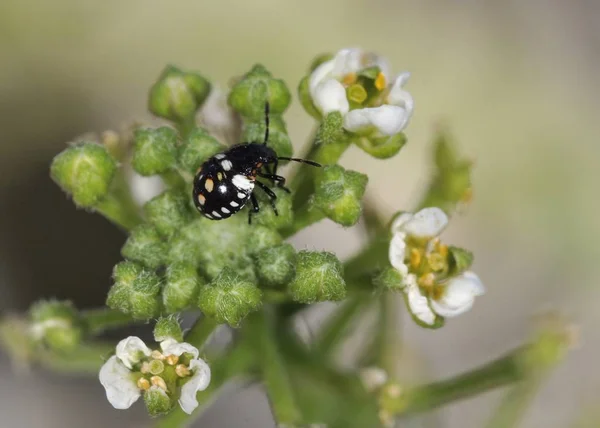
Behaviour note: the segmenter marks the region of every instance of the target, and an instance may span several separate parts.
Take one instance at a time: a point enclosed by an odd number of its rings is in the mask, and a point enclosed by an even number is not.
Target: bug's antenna
[[[269,135],[269,104],[267,101],[265,104],[265,124],[266,128],[265,131],[265,135],[263,144],[266,145],[268,141]]]
[[[316,162],[304,159],[297,158],[283,157],[278,157],[278,159],[283,160],[293,161],[306,164],[317,167],[321,167],[322,165]]]

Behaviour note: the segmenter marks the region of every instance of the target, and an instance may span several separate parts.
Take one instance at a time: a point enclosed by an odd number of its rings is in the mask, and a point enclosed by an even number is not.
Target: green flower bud
[[[317,137],[317,141],[319,144],[328,145],[338,143],[346,138],[342,125],[343,120],[340,112],[332,112],[325,117],[318,129]]]
[[[259,281],[263,285],[270,287],[276,287],[284,285],[290,282],[295,275],[296,253],[293,246],[287,243],[278,246],[264,249],[255,254],[255,267]]]
[[[156,323],[153,331],[155,342],[161,342],[169,339],[173,339],[179,342],[183,342],[183,332],[177,317],[171,315],[171,316],[159,318]]]
[[[133,282],[129,295],[130,311],[132,318],[140,320],[147,320],[158,316],[161,312],[160,289],[160,278],[153,272],[144,270],[136,278]]]
[[[276,196],[275,205],[278,214],[276,215],[271,205],[271,200],[265,193],[260,190],[256,192],[258,202],[261,208],[259,212],[252,214],[252,225],[262,225],[274,229],[282,229],[291,226],[293,222],[294,214],[292,208],[292,195],[280,188],[276,187],[272,189]],[[249,206],[247,209],[251,209]]]
[[[297,255],[296,275],[289,286],[293,300],[302,303],[311,303],[330,300],[335,301],[342,300],[346,294],[346,286],[343,276],[343,268],[341,263],[333,253],[325,252],[300,251]]]
[[[151,417],[155,417],[167,414],[174,406],[174,404],[164,390],[157,386],[152,386],[143,395],[145,404],[148,412]]]
[[[143,270],[143,267],[133,262],[122,262],[115,265],[113,272],[113,278],[114,284],[110,289],[107,298],[107,306],[125,313],[130,313],[130,294],[133,283]]]
[[[122,248],[121,253],[125,258],[139,262],[150,268],[156,268],[163,265],[168,251],[167,243],[163,242],[161,237],[158,232],[157,229],[147,224],[141,224],[132,230],[129,237]]]
[[[310,76],[308,75],[303,77],[299,84],[298,89],[297,88],[299,99],[303,107],[308,114],[317,120],[321,120],[321,114],[316,107],[313,102],[312,97],[310,93],[309,86],[309,82]]]
[[[150,223],[152,223],[158,232],[165,237],[170,237],[192,220],[192,213],[189,205],[189,194],[184,194],[178,190],[172,190],[168,190],[148,201],[144,206],[146,217]]]
[[[50,171],[51,177],[63,190],[71,195],[77,206],[89,208],[94,206],[107,195],[116,170],[116,164],[105,148],[95,143],[85,142],[67,148],[53,159]]]
[[[380,272],[377,275],[374,279],[374,283],[377,287],[389,289],[394,291],[398,291],[404,288],[404,283],[403,278],[400,272],[394,268],[390,266],[386,267]]]
[[[163,173],[175,166],[177,154],[177,136],[176,131],[168,127],[161,127],[154,129],[146,128],[136,129],[134,133],[134,149],[132,165],[137,172],[144,176],[148,176]]]
[[[262,292],[252,283],[244,279],[238,275],[230,268],[224,268],[218,276],[209,284],[201,289],[198,301],[198,306],[207,316],[212,317],[219,323],[226,323],[233,327],[237,327],[244,318],[251,312],[259,309],[262,303]]]
[[[55,352],[65,353],[71,351],[78,346],[81,342],[83,334],[82,322],[77,311],[71,302],[62,302],[51,300],[53,301],[40,301],[33,305],[30,311],[31,325],[31,333],[33,338],[42,342]]]
[[[172,66],[168,66],[163,72],[156,83],[152,86],[149,96],[149,110],[156,115],[176,122],[189,119],[194,116],[195,112],[204,102],[210,93],[211,87],[210,83],[200,74],[184,72]]]
[[[279,116],[271,116],[270,118],[268,146],[274,150],[278,156],[285,157],[291,157],[293,154],[293,149],[290,138],[287,133],[286,125],[283,119]],[[244,130],[242,134],[242,141],[251,142],[264,142],[265,130],[264,116],[260,121],[252,122],[246,122],[244,126]],[[286,163],[282,161],[281,164]]]
[[[315,204],[333,221],[344,226],[351,226],[357,223],[362,212],[361,201],[365,191],[368,178],[366,175],[353,171],[347,170],[337,165],[324,167],[322,171],[316,178]]]
[[[392,157],[399,153],[399,151],[403,148],[407,141],[406,137],[404,133],[398,133],[391,136],[380,137],[370,136],[356,136],[355,141],[354,139],[355,144],[367,153],[376,158],[381,159],[387,159]]]
[[[263,249],[275,246],[281,243],[283,240],[280,234],[276,231],[267,227],[258,225],[253,225],[250,231],[249,242],[251,243],[251,247],[252,253],[258,252]]]
[[[274,79],[271,74],[261,65],[256,64],[231,90],[228,100],[230,106],[247,119],[258,121],[264,119],[264,111],[265,103],[268,102],[270,106],[270,111],[274,116],[282,114],[287,108],[291,101],[291,95],[285,83],[280,79]]]
[[[168,242],[169,251],[167,257],[168,263],[182,262],[195,265],[200,262],[202,247],[197,243],[201,242],[204,231],[205,224],[202,217],[197,217],[179,230]]]
[[[468,270],[473,262],[474,257],[473,253],[467,250],[458,247],[450,246],[448,249],[449,276],[455,276],[460,274]]]
[[[167,269],[166,274],[166,283],[162,293],[163,304],[167,313],[173,313],[182,311],[195,303],[197,298],[199,287],[203,284],[194,265],[181,262],[172,263]]]
[[[179,149],[178,160],[180,167],[191,174],[195,174],[201,165],[212,156],[227,149],[224,145],[220,143],[204,129],[200,128],[195,128],[190,134]]]

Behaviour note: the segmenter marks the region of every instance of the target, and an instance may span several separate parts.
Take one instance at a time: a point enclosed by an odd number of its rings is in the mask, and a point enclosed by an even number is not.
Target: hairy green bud
[[[334,165],[323,168],[322,172],[316,177],[315,183],[316,189],[314,202],[329,218],[335,222],[344,226],[351,226],[357,223],[362,212],[361,201],[365,191],[368,179],[366,175],[354,171],[346,170],[338,165]]]
[[[163,241],[156,228],[148,224],[141,224],[132,230],[127,240],[122,248],[121,253],[125,258],[141,263],[150,268],[157,268],[164,265],[166,256],[168,250],[167,243]]]
[[[83,142],[67,148],[53,159],[50,171],[52,179],[66,192],[71,195],[76,205],[89,208],[94,206],[107,195],[116,170],[116,164],[105,148],[95,143]]]
[[[178,342],[183,342],[183,332],[181,328],[180,324],[176,316],[171,315],[167,317],[162,317],[158,319],[155,325],[153,333],[155,341],[160,342],[170,339],[176,340]]]
[[[405,145],[407,141],[405,134],[401,132],[390,136],[379,137],[373,136],[362,136],[358,135],[354,140],[355,144],[367,153],[376,158],[381,159],[387,159],[392,157],[399,153],[399,152]]]
[[[295,275],[296,253],[293,246],[287,243],[277,246],[264,249],[255,254],[255,267],[260,283],[268,287],[277,287],[282,286],[290,282]]]
[[[263,192],[257,192],[256,194],[261,210],[257,213],[252,213],[252,224],[261,225],[274,229],[283,229],[292,225],[294,217],[294,214],[292,208],[292,199],[291,195],[282,189],[276,187],[272,189],[276,196],[275,205],[278,214],[276,214],[272,207],[270,198]],[[247,209],[251,209],[249,206]]]
[[[268,146],[274,150],[278,156],[285,157],[291,157],[293,154],[293,149],[290,137],[289,139],[285,122],[280,116],[272,116],[270,118]],[[242,141],[262,143],[264,141],[265,131],[265,126],[264,117],[258,121],[245,121],[242,137]],[[281,164],[286,163],[282,161]]]
[[[153,386],[145,392],[143,396],[146,407],[148,412],[151,417],[155,417],[167,414],[174,406],[174,402],[172,401],[164,390],[157,386]]]
[[[211,85],[204,77],[197,73],[184,72],[173,66],[167,66],[156,83],[152,86],[149,96],[149,110],[156,115],[177,122],[192,118],[197,110],[204,102],[210,93]]]
[[[229,268],[224,268],[218,276],[210,283],[201,289],[198,301],[198,305],[205,315],[213,318],[220,323],[226,323],[233,327],[237,327],[240,323],[250,312],[258,310],[262,303],[262,292],[252,283],[244,279]]]
[[[467,250],[458,247],[450,246],[448,249],[449,276],[455,276],[460,274],[468,270],[473,262],[474,257],[473,253]]]
[[[404,286],[404,283],[402,275],[399,271],[390,266],[383,268],[383,270],[377,274],[373,281],[375,286],[388,289],[395,291],[403,290]]]
[[[31,326],[31,333],[34,339],[42,342],[55,352],[64,353],[71,351],[81,343],[83,332],[82,322],[77,311],[71,302],[50,300],[51,301],[41,301],[34,304],[30,310]]]
[[[333,253],[325,252],[300,251],[297,255],[296,275],[289,286],[293,300],[302,303],[312,303],[331,300],[334,301],[342,300],[346,294],[346,286],[343,276],[343,268],[341,263]]]
[[[154,272],[144,269],[144,267],[134,262],[126,261],[117,264],[113,270],[113,279],[114,283],[109,291],[106,304],[112,308],[131,315],[137,319],[146,320],[159,315],[161,308],[159,297],[160,289],[160,279]]]
[[[140,174],[144,176],[148,176],[163,173],[171,169],[175,164],[177,156],[177,135],[174,129],[165,126],[156,129],[146,128],[141,128],[134,131],[134,149],[132,163],[133,168]]]
[[[274,116],[282,114],[287,108],[291,101],[291,94],[283,80],[273,78],[271,74],[261,65],[256,64],[231,90],[228,100],[231,107],[246,118],[257,122],[264,119],[264,111],[265,103],[268,102],[270,106],[270,111]]]
[[[189,204],[189,195],[185,194],[178,190],[173,189],[166,191],[147,202],[144,206],[144,210],[148,220],[162,236],[170,237],[192,220],[192,214]]]
[[[317,138],[317,143],[325,145],[330,145],[338,143],[347,138],[342,127],[343,119],[340,112],[331,112],[323,120],[318,129]]]
[[[280,234],[276,231],[270,228],[263,226],[257,225],[253,225],[250,231],[250,234],[248,242],[251,243],[252,252],[257,252],[263,249],[275,246],[281,243],[283,240]]]
[[[168,266],[166,273],[166,282],[162,294],[163,303],[167,313],[174,313],[182,311],[195,303],[197,298],[199,288],[202,284],[202,281],[198,274],[194,265],[182,262],[176,262]]]
[[[201,165],[212,156],[220,152],[224,151],[226,147],[209,134],[204,128],[194,128],[179,149],[178,162],[181,168],[191,174],[195,174]]]

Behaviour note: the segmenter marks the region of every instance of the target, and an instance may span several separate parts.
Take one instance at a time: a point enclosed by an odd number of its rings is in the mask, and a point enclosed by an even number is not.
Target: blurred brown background
[[[388,213],[409,208],[417,201],[428,177],[429,144],[435,123],[448,124],[463,151],[475,160],[475,199],[467,213],[455,219],[444,240],[472,249],[476,255],[475,267],[489,290],[470,313],[451,321],[439,332],[424,331],[407,321],[404,334],[411,354],[429,378],[441,378],[486,362],[526,339],[531,315],[544,307],[557,307],[581,326],[581,345],[548,381],[525,419],[525,427],[569,427],[600,399],[600,373],[597,368],[600,345],[598,299],[600,222],[599,217],[600,94],[597,77],[600,64],[600,2],[593,0],[560,0],[302,1],[256,0],[252,2],[213,1],[103,0],[1,0],[0,5],[0,281],[1,310],[23,310],[38,297],[73,298],[82,308],[101,304],[107,290],[112,265],[118,260],[123,235],[100,217],[77,210],[48,178],[48,162],[66,143],[84,132],[118,128],[132,118],[145,118],[146,90],[167,62],[198,70],[221,85],[259,61],[294,88],[315,54],[356,45],[387,55],[396,71],[409,70],[413,75],[407,87],[416,100],[416,112],[407,132],[410,141],[399,157],[383,163],[352,149],[343,160],[344,165],[370,174],[369,192]],[[117,427],[149,425],[141,403],[128,412],[113,410],[105,400],[103,388],[93,379],[74,379],[38,372],[26,378],[12,375],[6,357],[0,354],[0,427]],[[272,423],[266,401],[257,390],[229,392],[195,426],[212,427],[271,427]],[[496,392],[442,409],[426,426],[480,428],[501,395]],[[360,234],[325,222],[293,238],[299,248],[328,248],[345,257],[360,246]],[[295,146],[300,148],[313,123],[296,102],[286,117]]]

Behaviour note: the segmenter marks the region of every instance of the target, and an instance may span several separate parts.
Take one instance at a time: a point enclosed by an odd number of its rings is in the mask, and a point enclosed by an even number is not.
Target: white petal
[[[472,306],[476,297],[484,294],[485,288],[477,275],[470,271],[468,271],[450,280],[445,287],[443,294],[440,299],[431,301],[431,305],[434,311],[438,314],[445,317],[451,317],[459,315],[469,310]]]
[[[325,115],[331,112],[339,111],[343,115],[347,113],[349,109],[349,103],[347,99],[346,92],[342,84],[334,79],[327,79],[316,87],[313,96],[313,101],[316,107]]]
[[[357,72],[366,67],[363,63],[364,51],[357,48],[349,48],[338,51],[333,60],[334,64],[332,75],[336,77],[341,77],[347,74]]]
[[[408,234],[417,238],[432,238],[437,236],[444,230],[448,223],[448,217],[442,210],[436,207],[428,207],[430,208],[425,208],[413,215],[412,218],[401,226],[402,230]]]
[[[313,99],[314,99],[315,90],[320,84],[326,80],[330,79],[335,66],[335,61],[336,60],[332,59],[321,64],[312,72],[309,78],[309,91]]]
[[[180,406],[185,413],[191,414],[198,405],[198,402],[196,396],[197,392],[204,390],[208,387],[211,377],[210,367],[201,359],[195,359],[190,361],[189,369],[194,371],[194,373],[189,381],[184,384],[181,390],[181,395],[179,401]]]
[[[401,273],[404,278],[408,273],[408,268],[404,262],[405,255],[406,249],[406,245],[405,241],[406,235],[403,233],[395,233],[391,241],[388,254],[390,263],[393,267]]]
[[[198,358],[199,352],[197,348],[190,344],[185,342],[178,342],[173,339],[168,339],[160,343],[160,345],[164,355],[171,355],[180,356],[184,353],[188,353],[193,355],[193,358]]]
[[[122,364],[116,356],[111,356],[101,368],[99,374],[100,383],[105,387],[107,399],[115,409],[127,409],[140,397],[141,393],[132,378],[130,370]]]
[[[117,344],[116,351],[116,355],[128,369],[131,369],[133,364],[138,363],[144,356],[148,357],[151,353],[151,351],[139,337],[131,336],[122,340]]]
[[[406,126],[409,117],[406,110],[402,107],[385,104],[379,107],[358,109],[350,111],[344,118],[343,127],[349,131],[356,132],[367,130],[374,127],[383,135],[391,136],[400,132]]]
[[[420,288],[418,286],[415,279],[409,281],[404,289],[407,298],[409,309],[414,316],[427,325],[433,325],[437,317],[430,307],[427,297],[421,294]],[[408,277],[415,277],[412,274]]]
[[[404,72],[397,76],[392,85],[389,93],[387,99],[388,103],[394,105],[402,107],[406,110],[409,119],[414,109],[414,101],[412,97],[408,92],[403,89],[403,86],[406,82],[410,76],[410,73]]]
[[[413,218],[414,214],[406,212],[396,216],[396,217],[393,222],[391,228],[392,233],[403,233],[404,229],[403,230],[403,225]]]
[[[386,371],[378,367],[368,367],[360,370],[359,375],[362,382],[366,390],[370,392],[375,391],[386,383],[388,379],[388,376]]]
[[[165,185],[160,176],[157,175],[144,177],[138,174],[133,170],[128,173],[130,187],[132,196],[136,203],[141,206],[151,199],[164,191]]]

